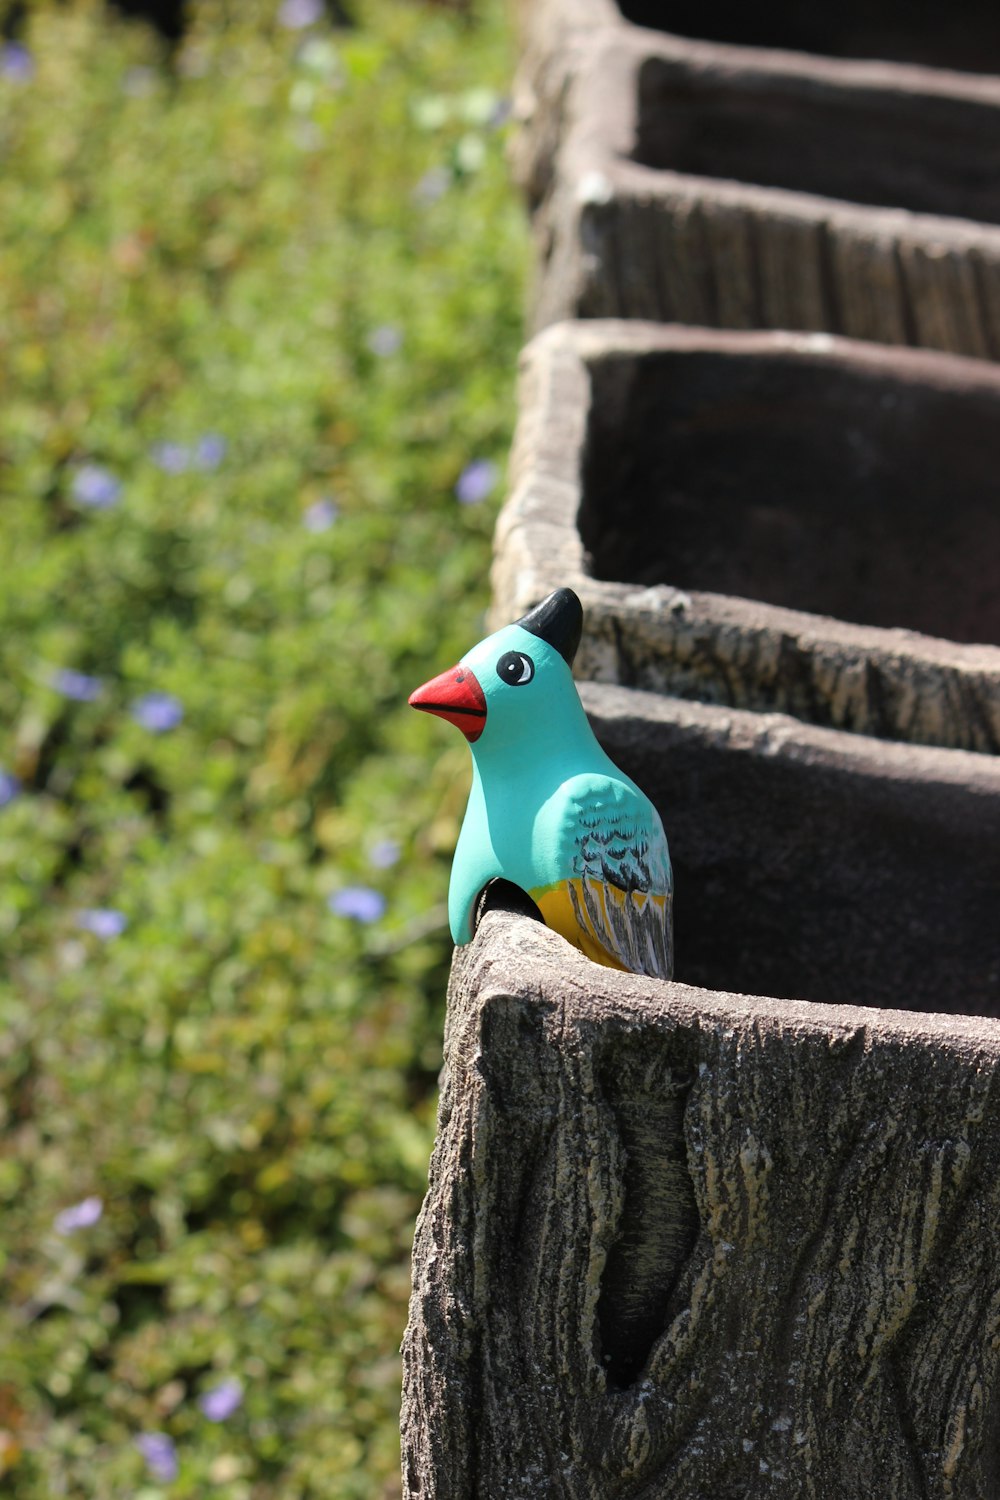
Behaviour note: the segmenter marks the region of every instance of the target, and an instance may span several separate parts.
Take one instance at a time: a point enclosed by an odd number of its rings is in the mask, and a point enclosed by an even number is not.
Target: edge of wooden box
[[[1000,647],[958,644],[912,631],[857,625],[732,596],[599,581],[589,576],[576,520],[582,499],[581,461],[590,408],[589,364],[606,356],[673,350],[709,350],[740,357],[778,353],[903,374],[907,379],[996,392],[1000,410],[1000,370],[982,362],[916,350],[888,349],[829,336],[768,332],[732,332],[611,320],[556,324],[536,337],[522,353],[518,420],[512,452],[509,495],[496,527],[491,620],[496,627],[516,618],[553,588],[568,585],[578,591],[586,611],[577,676],[768,712],[796,712],[801,706],[777,687],[766,697],[760,680],[778,681],[777,654],[791,653],[808,688],[806,700],[825,702],[832,726],[948,748],[993,752],[1000,750]]]

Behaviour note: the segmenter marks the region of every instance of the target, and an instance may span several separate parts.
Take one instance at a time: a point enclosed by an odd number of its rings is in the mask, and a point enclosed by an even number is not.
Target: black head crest
[[[571,589],[564,587],[554,591],[515,623],[521,628],[542,639],[560,653],[567,665],[571,666],[581,639],[583,620],[582,606],[578,597]]]

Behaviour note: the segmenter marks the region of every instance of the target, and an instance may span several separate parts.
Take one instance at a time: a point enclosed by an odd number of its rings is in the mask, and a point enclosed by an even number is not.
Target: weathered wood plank
[[[1000,1024],[951,1016],[813,1006],[664,985],[597,968],[537,923],[492,912],[453,968],[438,1139],[414,1248],[414,1290],[404,1350],[404,1471],[406,1500],[758,1500],[872,1500],[986,1500],[997,1493],[1000,1335],[1000,1174]]]

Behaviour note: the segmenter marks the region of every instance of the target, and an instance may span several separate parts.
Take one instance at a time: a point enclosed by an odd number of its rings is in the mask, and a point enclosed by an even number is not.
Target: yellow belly
[[[588,915],[583,897],[583,881],[575,878],[544,890],[535,890],[530,893],[538,906],[546,923],[595,962],[627,972],[627,966],[610,952],[596,926]],[[591,880],[589,887],[591,898],[596,897],[602,914],[606,914],[609,901],[613,902],[621,914],[628,906],[641,913],[647,901],[651,901],[663,912],[666,904],[665,897],[638,892],[627,893],[613,886]],[[604,926],[610,931],[612,926],[605,916]],[[570,888],[575,888],[576,903]]]

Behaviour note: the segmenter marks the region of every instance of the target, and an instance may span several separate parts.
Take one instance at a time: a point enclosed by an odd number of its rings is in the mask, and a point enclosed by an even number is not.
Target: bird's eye
[[[504,654],[497,663],[496,670],[502,681],[509,685],[519,686],[529,683],[534,675],[534,665],[530,657],[520,652],[512,651]]]

